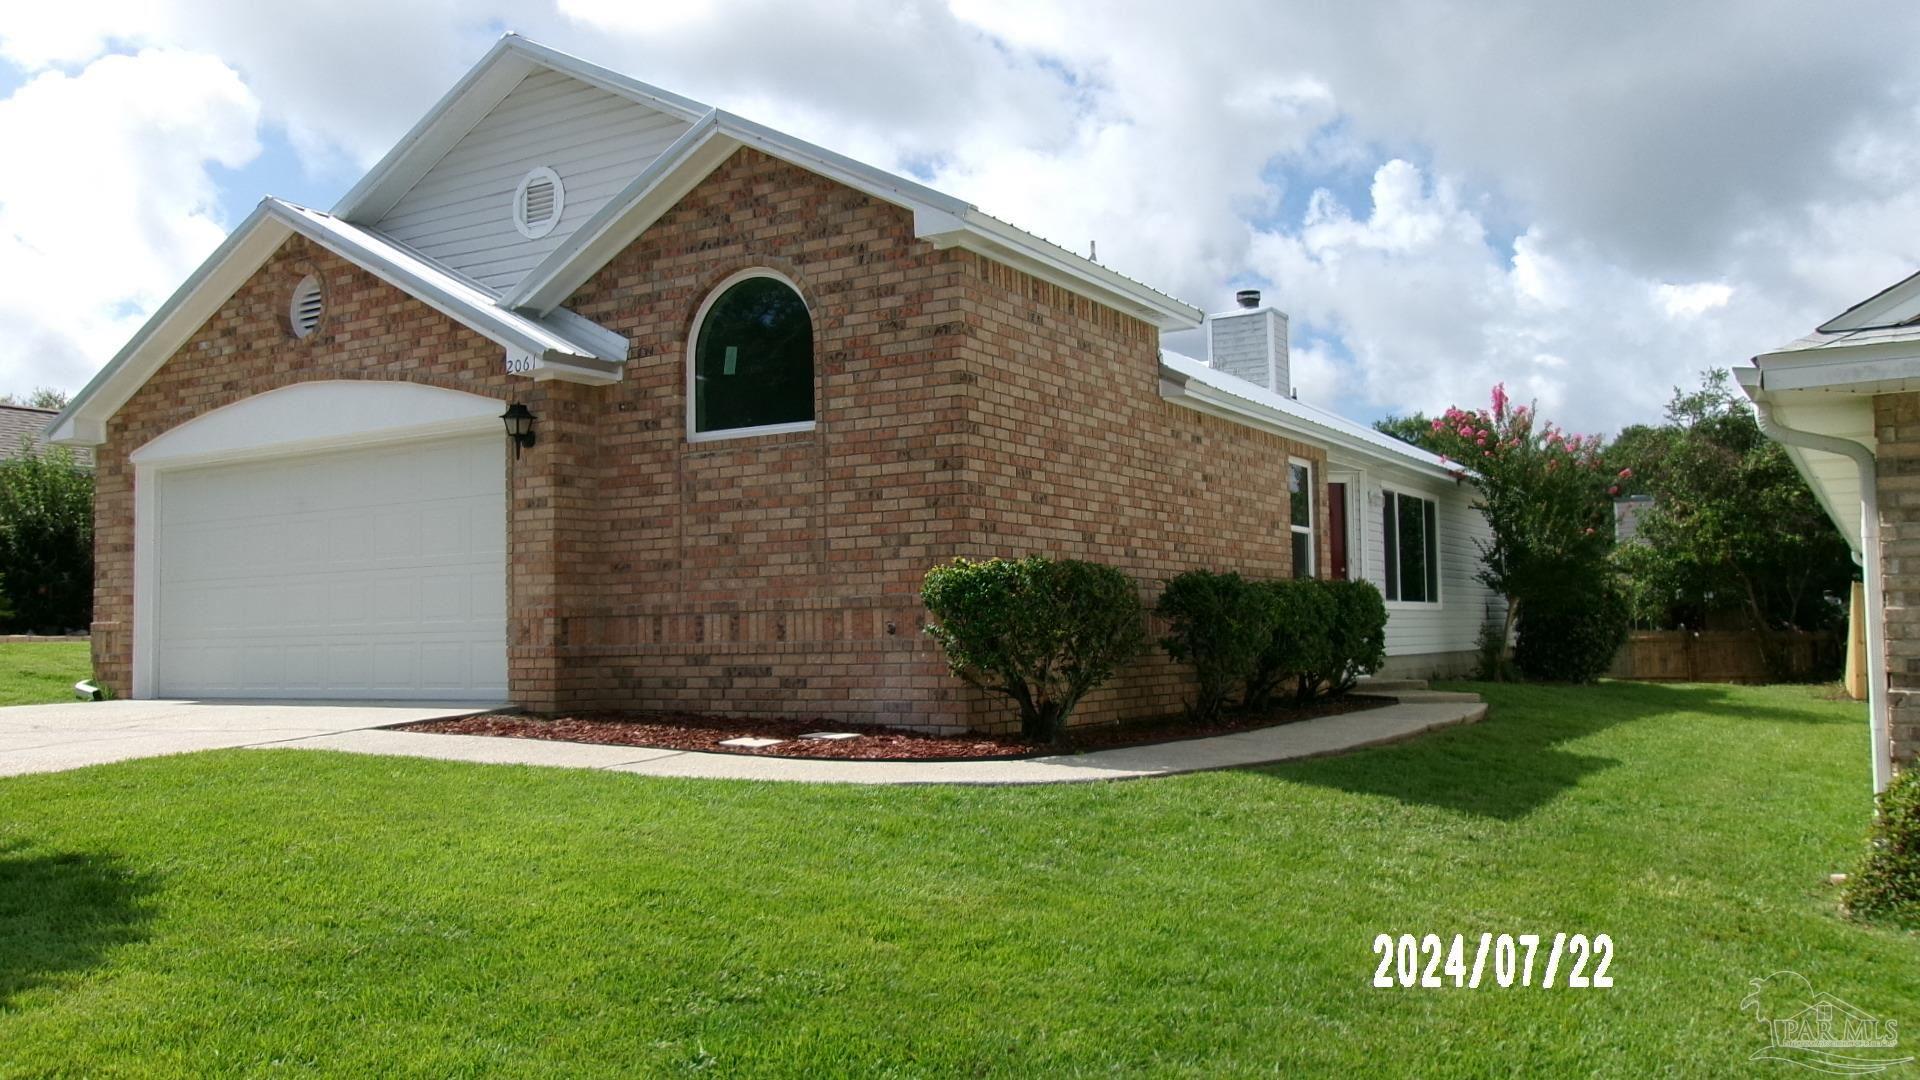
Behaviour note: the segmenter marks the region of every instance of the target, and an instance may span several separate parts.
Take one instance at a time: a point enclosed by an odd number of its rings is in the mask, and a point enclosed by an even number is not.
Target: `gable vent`
[[[564,207],[564,190],[559,177],[551,168],[537,167],[528,173],[516,190],[513,207],[515,224],[520,233],[530,239],[540,238],[550,234],[558,222]]]
[[[294,337],[304,339],[315,332],[324,314],[324,297],[319,280],[313,275],[307,275],[295,286],[289,312],[289,321]]]

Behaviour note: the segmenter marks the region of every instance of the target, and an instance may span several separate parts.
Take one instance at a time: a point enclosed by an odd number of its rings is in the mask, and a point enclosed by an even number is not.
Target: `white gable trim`
[[[1190,329],[1201,324],[1200,310],[983,213],[966,202],[720,110],[712,110],[523,279],[502,301],[503,305],[543,313],[557,307],[738,149],[747,146],[914,213],[916,236],[942,247],[958,247],[973,251],[1139,317],[1164,330]]]
[[[1821,333],[1837,333],[1902,324],[1920,314],[1920,273],[1916,273],[1856,304],[1816,329]]]
[[[93,446],[104,442],[106,423],[156,370],[245,283],[290,236],[298,233],[504,347],[506,370],[538,379],[604,383],[620,380],[627,349],[626,339],[571,312],[557,312],[542,321],[501,309],[483,292],[435,265],[366,231],[311,210],[268,197],[257,207],[74,398],[48,429],[48,439],[59,444]]]
[[[377,222],[528,75],[543,68],[559,72],[600,89],[692,123],[711,111],[704,105],[508,33],[493,46],[330,211],[334,216],[364,225]]]

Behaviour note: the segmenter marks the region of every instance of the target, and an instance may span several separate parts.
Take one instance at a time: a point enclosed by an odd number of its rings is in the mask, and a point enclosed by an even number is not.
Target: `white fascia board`
[[[504,35],[401,139],[330,211],[336,218],[369,225],[387,213],[452,148],[530,74],[544,67],[691,123],[710,111],[706,106],[512,34]]]
[[[273,215],[264,200],[149,318],[109,362],[77,394],[46,429],[47,441],[70,446],[97,446],[105,441],[105,424],[187,336],[209,318],[293,231],[290,226]]]
[[[275,199],[268,200],[269,211],[317,243],[500,345],[539,357],[570,363],[584,361],[623,362],[627,352],[625,339],[599,327],[591,342],[582,342],[549,326],[498,306],[490,294],[401,247],[346,222]],[[573,315],[571,326],[589,323]]]
[[[555,311],[571,294],[608,263],[739,148],[739,143],[719,133],[716,114],[710,113],[687,130],[629,184],[609,200],[561,244],[523,277],[520,283],[500,301],[503,307],[545,314]]]
[[[1340,431],[1192,379],[1162,362],[1160,369],[1160,392],[1163,399],[1175,404],[1299,441],[1316,444],[1331,452],[1337,448],[1344,458],[1385,464],[1426,477],[1455,481],[1461,478],[1456,471],[1412,456],[1399,454]]]
[[[957,246],[1006,263],[1081,295],[1089,295],[1143,319],[1163,331],[1192,330],[1203,324],[1204,314],[1199,308],[1176,299],[1059,246],[968,206],[958,214],[960,229],[933,235],[919,234],[940,246]]]
[[[978,211],[968,203],[912,181],[719,110],[712,110],[529,274],[502,302],[506,306],[544,313],[555,308],[741,146],[749,147],[913,213],[916,236],[942,247],[962,247],[1026,271],[1069,290],[1111,304],[1164,330],[1191,329],[1201,324],[1201,311]]]
[[[500,39],[331,209],[331,215],[353,222],[370,223],[384,216],[415,183],[515,88],[535,67],[513,50],[511,36]]]
[[[1817,331],[1823,333],[1836,333],[1876,327],[1899,321],[1892,314],[1920,302],[1920,274],[1914,274],[1899,281],[1849,308],[1839,315],[1817,327]]]
[[[1920,388],[1920,341],[1881,341],[1854,345],[1834,345],[1808,350],[1784,350],[1755,356],[1755,367],[1735,369],[1743,386],[1766,391],[1819,390],[1873,394]]]
[[[499,308],[490,295],[400,247],[349,224],[280,200],[266,198],[159,308],[46,429],[48,440],[65,446],[95,446],[105,441],[105,424],[195,330],[202,326],[289,237],[298,233],[509,350],[532,357],[530,376],[592,382],[618,382],[627,351],[626,339],[571,312],[559,312],[537,321]]]

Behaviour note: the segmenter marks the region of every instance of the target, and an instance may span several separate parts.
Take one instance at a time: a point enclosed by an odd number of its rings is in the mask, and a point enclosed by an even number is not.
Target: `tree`
[[[1513,405],[1502,384],[1494,386],[1489,408],[1468,411],[1455,407],[1429,423],[1426,445],[1444,459],[1463,466],[1460,475],[1477,489],[1476,507],[1484,514],[1493,538],[1482,544],[1482,568],[1475,578],[1506,599],[1506,625],[1502,640],[1508,640],[1525,604],[1576,605],[1593,590],[1613,587],[1606,557],[1611,541],[1610,475],[1602,461],[1599,436],[1567,434],[1551,423],[1540,420],[1534,407]]]
[[[1630,583],[1637,617],[1655,622],[1696,621],[1715,610],[1740,611],[1756,635],[1769,669],[1785,675],[1772,630],[1824,628],[1835,622],[1854,575],[1849,549],[1780,445],[1765,437],[1745,399],[1731,385],[1728,371],[1704,371],[1697,390],[1676,389],[1666,411],[1666,424],[1610,449],[1610,463],[1643,484],[1655,503],[1640,517],[1637,543],[1623,546],[1616,556]]]
[[[68,392],[48,387],[39,387],[24,396],[12,393],[0,395],[0,405],[24,406],[39,409],[64,410],[69,402]]]
[[[1377,420],[1372,425],[1375,430],[1421,449],[1432,449],[1429,444],[1433,433],[1433,421],[1422,412],[1417,411],[1409,416],[1389,415]]]
[[[93,474],[75,466],[71,452],[59,446],[43,453],[26,452],[25,456],[0,462],[0,568],[4,568],[2,608],[12,608],[11,625],[28,630],[58,632],[87,627],[91,620],[93,573]]]

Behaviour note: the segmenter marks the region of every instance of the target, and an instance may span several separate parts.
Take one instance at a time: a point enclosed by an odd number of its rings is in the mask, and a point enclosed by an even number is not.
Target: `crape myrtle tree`
[[[1609,449],[1608,459],[1655,500],[1640,517],[1636,542],[1622,546],[1614,558],[1625,573],[1636,618],[1657,625],[1697,624],[1711,611],[1738,611],[1754,632],[1769,670],[1783,675],[1784,656],[1770,632],[1785,629],[1814,630],[1836,623],[1855,572],[1846,542],[1823,511],[1784,449],[1763,434],[1748,403],[1731,385],[1727,371],[1705,371],[1696,390],[1675,389],[1663,426],[1631,429]]]
[[[1613,611],[1614,576],[1607,559],[1612,540],[1609,489],[1628,478],[1608,469],[1598,436],[1568,433],[1539,417],[1535,406],[1514,404],[1502,385],[1494,386],[1489,407],[1471,410],[1454,407],[1429,423],[1421,444],[1462,469],[1460,475],[1477,490],[1476,506],[1486,517],[1492,538],[1482,544],[1482,567],[1476,578],[1506,599],[1505,641],[1519,622],[1523,639],[1528,608],[1538,608],[1543,627],[1549,615],[1573,617]],[[1600,633],[1582,634],[1591,652],[1616,635],[1610,626]],[[1594,664],[1576,663],[1568,677],[1590,677]]]

